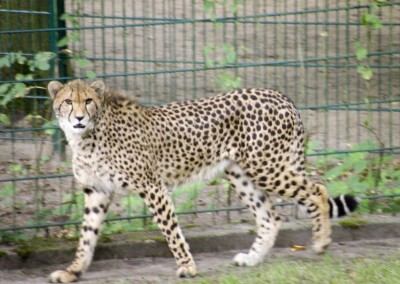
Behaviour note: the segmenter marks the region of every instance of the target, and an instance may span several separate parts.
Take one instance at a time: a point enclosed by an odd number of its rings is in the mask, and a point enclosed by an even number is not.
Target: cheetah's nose
[[[75,116],[75,117],[79,122],[83,120],[84,116]]]

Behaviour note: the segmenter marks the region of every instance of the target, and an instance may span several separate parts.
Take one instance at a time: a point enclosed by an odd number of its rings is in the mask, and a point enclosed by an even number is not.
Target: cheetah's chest
[[[73,169],[74,175],[78,182],[85,187],[93,188],[100,191],[107,192],[112,192],[117,188],[114,177],[116,176],[112,172],[112,167],[110,168],[108,164],[100,157],[95,155],[89,156],[91,158],[85,158],[85,156],[77,153],[73,158]]]

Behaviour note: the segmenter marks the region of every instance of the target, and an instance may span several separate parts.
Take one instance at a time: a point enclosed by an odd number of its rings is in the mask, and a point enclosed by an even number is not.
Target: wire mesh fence
[[[333,157],[341,163],[346,164],[339,155],[361,160],[385,154],[396,155],[400,150],[400,2],[392,1],[376,6],[374,1],[319,1],[315,0],[265,1],[193,1],[183,0],[163,1],[105,0],[81,1],[1,1],[0,5],[0,68],[1,109],[0,150],[0,231],[22,228],[42,228],[48,234],[51,227],[79,223],[82,201],[80,190],[73,180],[68,160],[70,154],[57,127],[51,123],[51,106],[44,88],[51,79],[65,81],[73,78],[96,77],[105,81],[108,86],[129,91],[145,104],[163,104],[171,101],[197,98],[212,95],[239,87],[258,87],[276,89],[291,97],[300,110],[308,133],[310,157]],[[179,210],[191,213],[186,217],[189,221],[200,212],[207,212],[205,222],[243,218],[242,208],[222,181],[200,190],[206,184],[196,184],[178,191],[174,196]],[[149,214],[138,198],[126,195],[115,205],[109,219],[120,220],[130,219],[133,229],[147,224],[142,218]],[[392,173],[384,185],[394,189],[398,184],[400,166],[396,158],[371,164],[373,169]],[[33,67],[42,51],[49,51],[48,68]],[[22,81],[28,87],[23,94],[17,92],[17,98],[8,99],[13,87]],[[382,193],[361,186],[360,181],[358,194],[362,195]],[[324,164],[319,169],[312,167],[310,171],[322,175],[331,168]],[[342,186],[344,193],[352,188],[348,184]],[[358,51],[367,50],[368,56],[362,57]],[[23,56],[26,60],[19,65],[18,56]],[[110,230],[117,232],[121,228],[113,226]],[[397,192],[392,191],[385,194],[397,196]],[[363,171],[360,180],[369,175]],[[32,78],[20,75],[33,73]],[[9,64],[11,56],[18,58]],[[357,172],[348,170],[351,175]]]

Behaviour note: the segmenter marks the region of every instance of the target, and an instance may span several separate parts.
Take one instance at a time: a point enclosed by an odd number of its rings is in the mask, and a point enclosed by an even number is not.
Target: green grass
[[[293,283],[344,284],[359,284],[375,283],[386,284],[399,283],[400,279],[400,254],[381,259],[375,258],[358,258],[344,261],[342,260],[335,260],[329,257],[324,258],[319,262],[314,261],[288,260],[280,259],[271,263],[265,263],[257,267],[247,267],[241,268],[229,267],[224,271],[220,271],[213,275],[201,276],[190,281],[190,283],[203,284],[213,284],[217,283],[222,284],[251,284],[272,283],[276,284],[283,283]],[[186,280],[181,283],[189,283]]]
[[[345,228],[356,229],[358,229],[368,224],[370,222],[367,220],[356,217],[350,217],[342,220],[338,220],[338,224]]]

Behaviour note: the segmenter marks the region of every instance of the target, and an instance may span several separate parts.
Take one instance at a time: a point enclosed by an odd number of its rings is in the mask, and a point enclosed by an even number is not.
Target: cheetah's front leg
[[[99,192],[90,188],[85,188],[84,191],[85,194],[84,199],[85,203],[84,214],[84,219],[81,230],[81,235],[75,258],[71,264],[65,271],[61,270],[55,271],[50,275],[49,279],[51,283],[63,283],[74,282],[78,280],[82,273],[86,271],[91,263],[104,218],[105,218],[107,210],[111,200],[110,195],[103,192]]]
[[[175,258],[178,268],[176,273],[178,277],[194,277],[197,273],[196,266],[189,250],[189,246],[186,241],[178,224],[173,205],[168,192],[165,188],[152,187],[150,191],[141,194],[153,215],[153,219],[158,225],[164,235]]]

